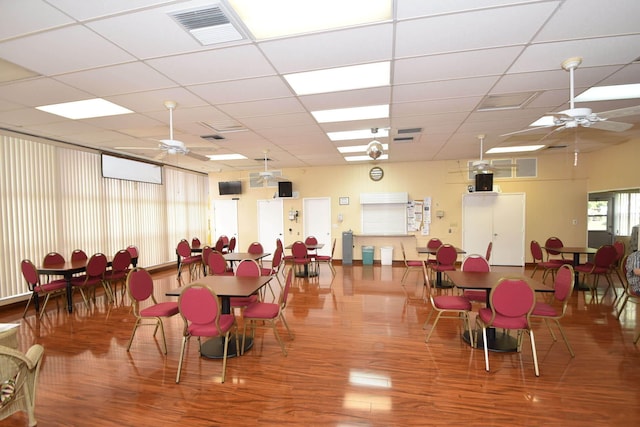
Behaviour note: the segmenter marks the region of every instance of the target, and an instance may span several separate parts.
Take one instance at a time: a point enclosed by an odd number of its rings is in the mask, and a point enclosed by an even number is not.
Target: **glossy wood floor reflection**
[[[18,339],[21,350],[38,342],[46,348],[39,383],[36,410],[39,426],[231,426],[428,426],[432,425],[569,426],[625,426],[640,423],[640,346],[632,343],[639,313],[637,305],[630,303],[618,321],[610,298],[599,304],[575,292],[563,323],[577,357],[571,358],[562,341],[553,342],[545,327],[535,328],[541,375],[535,378],[528,338],[521,354],[490,353],[491,373],[484,370],[483,351],[473,350],[460,339],[460,321],[443,319],[426,345],[423,324],[430,310],[426,303],[407,299],[421,288],[417,275],[411,275],[405,291],[400,283],[404,267],[377,266],[336,266],[337,275],[334,280],[325,265],[318,279],[296,279],[286,315],[296,339],[290,340],[282,327],[280,331],[289,354],[284,357],[271,331],[258,329],[255,345],[246,355],[228,360],[226,383],[220,384],[221,360],[200,359],[195,338],[189,345],[180,384],[175,383],[183,322],[177,316],[166,322],[168,356],[162,354],[160,342],[152,339],[152,328],[141,328],[129,353],[125,350],[134,321],[127,298],[112,307],[99,298],[97,306],[88,312],[78,299],[72,316],[51,302],[41,322],[32,314],[21,321],[22,307],[0,309],[0,322],[22,321]],[[164,301],[163,290],[177,285],[174,272],[156,275],[156,295]],[[27,426],[25,417],[17,415],[1,422],[3,426]]]

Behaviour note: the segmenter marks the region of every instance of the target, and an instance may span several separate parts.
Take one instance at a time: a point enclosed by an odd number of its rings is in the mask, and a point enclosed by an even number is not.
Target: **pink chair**
[[[97,253],[92,255],[87,263],[85,274],[71,279],[72,288],[80,290],[85,306],[89,309],[89,304],[87,295],[90,295],[92,300],[93,300],[95,304],[96,296],[95,287],[102,286],[109,301],[113,301],[113,296],[111,292],[111,289],[105,279],[105,275],[108,263],[105,255],[101,253]],[[85,295],[85,289],[89,293]]]
[[[201,246],[201,242],[199,238],[195,237],[193,239],[192,237],[191,246],[193,248],[199,248]]]
[[[138,327],[143,326],[155,326],[154,338],[159,328],[162,335],[164,354],[167,354],[167,346],[163,323],[162,319],[176,315],[179,311],[177,302],[162,302],[158,303],[153,292],[153,280],[150,274],[145,270],[141,268],[135,268],[129,272],[126,281],[126,286],[127,292],[132,302],[132,310],[136,318],[133,330],[127,346],[127,351],[129,351]]]
[[[183,337],[176,380],[179,384],[186,346],[190,338],[194,336],[198,338],[199,350],[201,350],[201,337],[224,337],[224,342],[222,375],[221,382],[224,383],[225,379],[228,348],[232,328],[238,329],[234,314],[222,314],[218,296],[208,287],[197,284],[186,286],[178,299],[178,308],[184,322]],[[236,332],[235,337],[237,349],[239,340]]]
[[[233,276],[234,274],[233,270],[229,266],[223,255],[217,251],[211,250],[208,255],[207,262],[209,274],[214,275]]]
[[[436,253],[436,263],[432,266],[432,270],[436,272],[437,278],[437,287],[451,287],[450,285],[444,286],[442,282],[442,273],[449,271],[455,271],[456,268],[455,265],[457,258],[457,252],[454,246],[448,244],[444,244],[439,247]]]
[[[337,274],[333,265],[333,260],[336,244],[336,240],[334,237],[332,244],[331,255],[327,256],[328,255],[316,255],[316,262],[318,266],[318,272],[320,264],[327,264],[329,267],[334,277]]]
[[[411,260],[407,259],[405,248],[403,242],[400,243],[403,259],[405,265],[405,269],[401,281],[402,285],[411,271],[422,271],[425,262],[421,260]]]
[[[208,259],[210,254],[213,250],[214,249],[207,245],[205,245],[202,249],[201,257],[201,261],[203,266],[203,272],[205,276],[206,276],[212,273],[209,272],[208,263]]]
[[[252,338],[255,338],[255,330],[258,322],[263,322],[271,327],[277,340],[281,347],[283,353],[286,357],[287,352],[277,330],[277,321],[280,320],[286,328],[291,339],[294,338],[284,315],[287,303],[288,296],[292,281],[292,270],[290,269],[287,275],[284,288],[281,293],[277,303],[273,303],[257,302],[250,305],[243,311],[244,329],[242,347],[244,352],[245,345],[246,329],[250,323],[252,327]]]
[[[462,318],[469,334],[470,343],[473,348],[474,344],[474,339],[471,327],[469,314],[472,308],[471,303],[466,297],[455,295],[445,295],[435,296],[427,272],[426,266],[424,262],[422,267],[423,271],[424,281],[432,308],[422,328],[427,329],[429,323],[434,313],[438,313],[432,326],[425,339],[425,342],[429,342],[431,336],[438,322],[442,318],[454,318],[459,320]]]
[[[21,263],[21,268],[23,276],[26,280],[29,291],[31,292],[23,313],[23,318],[25,317],[32,299],[36,307],[36,314],[39,310],[39,318],[41,319],[45,312],[46,305],[51,296],[66,295],[66,279],[60,279],[45,283],[41,283],[39,275],[36,268],[30,260],[25,259]],[[38,299],[43,296],[45,299],[41,307],[39,307]]]
[[[563,263],[547,261],[544,261],[544,256],[540,245],[536,240],[532,240],[530,244],[530,248],[533,260],[535,265],[531,275],[532,278],[538,269],[539,268],[543,268],[542,282],[545,282],[548,274],[551,273],[553,279],[555,280],[555,273]]]
[[[45,267],[49,267],[57,265],[64,264],[65,260],[64,256],[57,252],[51,252],[46,254],[41,264]],[[51,282],[52,280],[50,275],[47,275],[46,282]]]
[[[612,289],[615,295],[615,299],[617,299],[617,293],[611,277],[611,266],[614,264],[617,257],[617,250],[611,245],[604,245],[599,248],[594,256],[593,261],[582,264],[575,267],[575,271],[582,274],[583,282],[586,282],[587,275],[592,277],[592,282],[590,286],[592,297],[596,298],[597,289],[600,276],[604,276],[608,284],[602,297],[604,299],[609,289]]]
[[[443,243],[440,239],[436,238],[431,238],[428,242],[426,247],[430,250],[435,251],[443,245]],[[429,253],[427,260],[426,261],[428,269],[436,264],[435,254],[433,257],[433,259]]]
[[[277,246],[272,259],[270,267],[261,267],[261,276],[270,276],[275,277],[279,284],[282,290],[282,283],[279,276],[281,268],[283,264],[283,257],[282,248]],[[275,294],[273,294],[273,290],[271,290],[274,298],[275,298]]]
[[[549,324],[549,320],[553,320],[556,324],[563,338],[567,348],[572,357],[576,357],[571,347],[564,331],[560,324],[559,320],[565,315],[568,303],[572,293],[574,285],[574,271],[572,266],[568,265],[563,265],[557,271],[554,283],[554,293],[555,305],[542,302],[536,302],[533,310],[531,314],[531,318],[539,318],[543,319],[549,330],[554,341],[558,341]]]
[[[293,267],[297,275],[304,276],[308,276],[309,272],[309,268],[311,263],[305,243],[301,241],[297,241],[292,244]]]
[[[225,249],[225,244],[223,239],[221,238],[223,237],[219,237],[214,247],[216,251],[220,253],[224,253]]]
[[[564,254],[549,248],[560,248],[564,246],[563,242],[557,237],[551,237],[546,240],[544,247],[545,246],[547,253],[547,261],[552,263],[556,263],[560,265],[567,264],[571,264],[572,260],[565,259]]]
[[[139,252],[137,246],[133,245],[129,245],[126,249],[129,253],[131,257],[131,263],[134,268],[137,266],[138,258],[139,256]]]
[[[488,263],[490,261],[490,257],[492,252],[492,241],[490,241],[487,247],[485,257],[485,258]]]
[[[114,256],[112,263],[111,270],[105,274],[105,279],[111,286],[112,292],[116,292],[118,284],[122,283],[121,293],[124,294],[126,286],[126,281],[131,263],[131,254],[126,250],[124,249],[117,252]]]
[[[235,236],[232,236],[229,240],[228,247],[226,252],[229,253],[234,253],[237,241],[237,240]]]
[[[247,250],[248,253],[253,254],[259,254],[264,253],[264,250],[262,245],[258,242],[254,242],[250,244]]]
[[[304,241],[305,245],[312,246],[317,245],[318,241],[316,237],[314,236],[309,236]],[[317,248],[309,248],[307,249],[309,258],[314,262],[317,255]]]
[[[178,243],[176,251],[179,258],[178,269],[178,278],[182,278],[181,277],[182,270],[184,266],[187,266],[190,275],[190,279],[197,275],[198,269],[201,264],[201,255],[192,255],[191,247],[185,238]]]
[[[71,261],[73,262],[78,261],[84,261],[88,260],[88,257],[84,250],[79,249],[75,249],[72,253],[71,257]]]
[[[490,266],[485,258],[478,254],[471,254],[464,258],[461,267],[461,271],[482,272],[490,272]],[[468,289],[463,291],[463,296],[474,302],[486,303],[486,299],[487,295],[485,290],[472,290]]]
[[[519,334],[524,331],[528,333],[530,337],[534,366],[535,375],[539,377],[539,371],[535,344],[534,333],[530,326],[530,317],[536,303],[535,292],[526,281],[519,279],[512,279],[506,278],[500,280],[492,289],[490,293],[490,306],[480,309],[476,318],[476,323],[482,328],[486,371],[490,371],[487,341],[487,328],[499,328],[507,330],[517,330]],[[521,352],[521,336],[519,335],[518,342],[518,352]]]
[[[235,275],[238,277],[261,277],[261,268],[257,262],[253,260],[246,259],[241,261],[236,268]],[[230,297],[230,304],[231,308],[239,308],[243,309],[251,304],[259,301],[258,295],[254,294],[247,297]]]

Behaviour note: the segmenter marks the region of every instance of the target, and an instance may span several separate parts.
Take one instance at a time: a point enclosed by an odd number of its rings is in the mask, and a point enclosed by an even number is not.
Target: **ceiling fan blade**
[[[508,133],[500,135],[500,136],[504,137],[505,136],[510,136],[514,135],[533,131],[537,130],[552,127],[556,125],[543,125],[545,126],[540,126],[532,127],[525,129]]]
[[[184,154],[186,155],[193,158],[203,161],[209,161],[210,159],[206,156],[196,153],[190,150],[189,150]]]
[[[598,116],[605,119],[621,117],[633,115],[640,115],[640,105],[637,106],[629,107],[597,113]]]
[[[113,147],[114,149],[129,150],[160,150],[160,148],[158,147],[144,147],[124,146],[119,146],[117,147]]]
[[[633,127],[633,124],[611,121],[605,120],[607,121],[599,121],[591,124],[590,128],[594,128],[607,131],[622,132],[627,130]]]
[[[154,160],[162,160],[167,156],[168,152],[166,150],[162,150],[159,154],[154,157]]]

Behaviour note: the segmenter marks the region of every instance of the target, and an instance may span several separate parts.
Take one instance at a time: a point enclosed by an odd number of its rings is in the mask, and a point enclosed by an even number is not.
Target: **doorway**
[[[241,247],[238,238],[238,201],[231,199],[213,200],[213,234],[209,243],[210,246],[213,246],[221,235],[226,235],[228,238],[235,237],[237,247]]]
[[[284,231],[283,214],[283,203],[281,199],[272,199],[258,200],[257,212],[258,236],[258,241],[262,244],[264,251],[273,254],[276,248],[276,238],[283,240]],[[264,258],[270,260],[272,256]]]
[[[331,199],[328,197],[323,197],[319,198],[303,198],[303,230],[305,238],[308,236],[315,236],[319,243],[323,243],[324,247],[318,250],[318,255],[330,255],[332,242],[331,225]]]

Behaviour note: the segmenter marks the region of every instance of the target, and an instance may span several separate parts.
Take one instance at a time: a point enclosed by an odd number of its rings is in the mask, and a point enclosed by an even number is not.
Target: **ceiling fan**
[[[268,150],[264,150],[264,171],[253,173],[250,174],[251,183],[260,186],[265,183],[269,184],[273,182],[290,181],[281,175],[280,171],[274,171],[268,169]]]
[[[599,113],[595,113],[589,108],[575,108],[574,85],[574,72],[582,62],[582,57],[571,57],[562,62],[561,67],[570,74],[570,108],[566,110],[555,113],[549,113],[534,123],[540,124],[529,128],[501,135],[502,136],[509,136],[544,128],[549,128],[556,127],[542,138],[543,140],[552,133],[568,129],[581,127],[594,128],[607,131],[622,132],[634,126],[628,123],[610,121],[607,119],[618,117],[640,114],[640,106],[631,107],[607,111]]]
[[[494,171],[510,169],[517,166],[514,164],[502,164],[498,165],[494,164],[489,160],[483,159],[484,148],[483,147],[485,135],[480,133],[477,137],[480,143],[480,159],[469,163],[471,163],[468,169],[469,172],[473,172],[475,174],[489,174],[494,172]]]
[[[179,154],[188,156],[199,160],[208,161],[211,159],[203,155],[196,153],[191,150],[181,141],[174,139],[173,132],[173,110],[177,107],[177,103],[174,101],[165,101],[164,104],[169,111],[169,127],[170,131],[169,135],[169,139],[165,139],[159,140],[159,144],[157,148],[137,147],[114,147],[117,149],[142,150],[161,150],[161,153],[155,157],[156,160],[160,160],[168,154]]]

